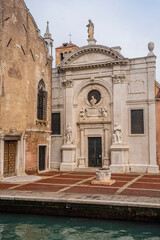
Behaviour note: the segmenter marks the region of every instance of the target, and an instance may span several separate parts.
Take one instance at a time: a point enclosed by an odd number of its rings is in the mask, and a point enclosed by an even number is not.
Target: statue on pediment
[[[88,27],[88,39],[94,39],[94,26],[93,22],[89,19],[89,24],[85,27]]]

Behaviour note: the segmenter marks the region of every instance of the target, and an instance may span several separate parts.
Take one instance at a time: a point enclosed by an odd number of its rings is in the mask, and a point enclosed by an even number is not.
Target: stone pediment
[[[120,64],[126,64],[128,63],[128,59],[125,58],[119,53],[112,48],[104,47],[106,46],[96,45],[90,45],[86,46],[79,48],[75,51],[66,56],[59,66],[58,66],[60,70],[75,69],[91,68],[107,66],[107,65]]]

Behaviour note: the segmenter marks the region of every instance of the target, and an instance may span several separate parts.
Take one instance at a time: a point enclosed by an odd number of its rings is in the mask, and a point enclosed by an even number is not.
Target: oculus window
[[[99,101],[100,103],[101,97],[101,93],[97,90],[91,90],[88,94],[88,101],[90,102],[93,96],[94,98],[95,100],[96,98],[96,105]]]
[[[144,122],[143,109],[139,109],[135,110],[131,110],[131,134],[144,134]]]

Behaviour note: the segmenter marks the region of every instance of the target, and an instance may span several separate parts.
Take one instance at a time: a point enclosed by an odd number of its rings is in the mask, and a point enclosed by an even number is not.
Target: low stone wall
[[[160,208],[141,207],[129,206],[121,206],[109,204],[99,204],[77,203],[63,201],[61,202],[43,201],[39,200],[35,201],[31,200],[12,200],[0,199],[0,212],[20,213],[27,214],[41,214],[61,216],[78,217],[96,218],[107,219],[131,220],[138,221],[153,221],[160,222]]]

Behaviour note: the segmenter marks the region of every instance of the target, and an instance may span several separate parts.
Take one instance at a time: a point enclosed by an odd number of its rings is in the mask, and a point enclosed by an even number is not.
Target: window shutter
[[[49,92],[45,91],[43,93],[43,120],[47,120],[47,107],[48,97],[48,93]]]

